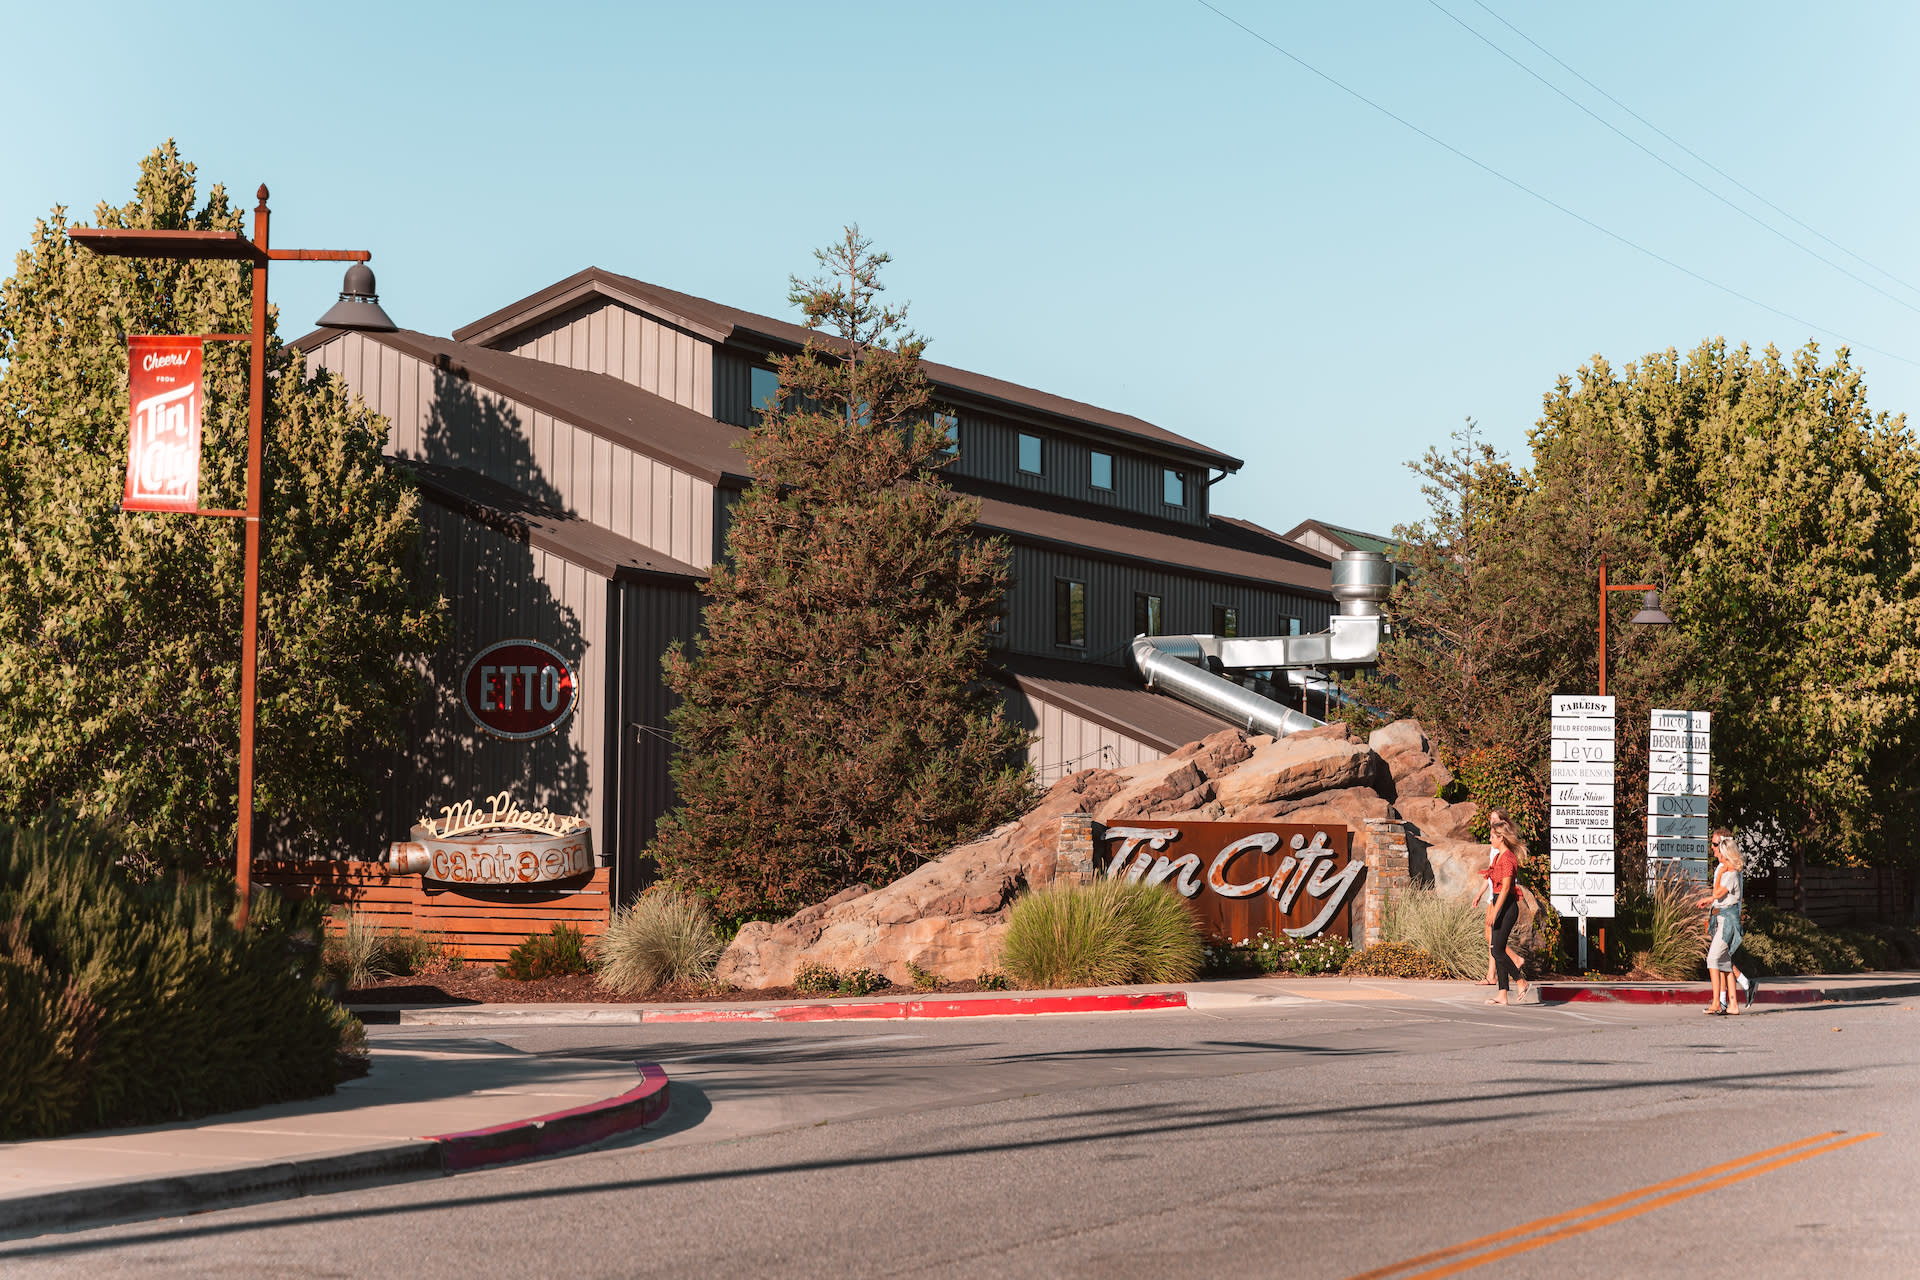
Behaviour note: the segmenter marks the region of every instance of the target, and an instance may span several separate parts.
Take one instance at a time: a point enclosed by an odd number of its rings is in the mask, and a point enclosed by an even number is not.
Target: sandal
[[[1715,1004],[1708,1008],[1705,1012],[1708,1016],[1728,1016],[1725,1007],[1719,1004]]]

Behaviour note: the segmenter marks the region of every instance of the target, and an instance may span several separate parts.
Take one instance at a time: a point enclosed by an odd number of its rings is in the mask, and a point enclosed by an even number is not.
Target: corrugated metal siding
[[[1009,593],[1008,646],[1014,652],[1054,657],[1079,657],[1109,665],[1123,665],[1123,649],[1133,636],[1135,592],[1162,596],[1165,634],[1210,633],[1213,606],[1222,605],[1239,609],[1239,634],[1245,636],[1284,634],[1281,617],[1301,617],[1304,632],[1316,632],[1329,626],[1331,603],[1278,590],[1204,581],[1140,567],[1076,557],[1059,552],[1017,545],[1013,549],[1014,583]],[[1083,651],[1054,644],[1054,583],[1059,577],[1086,583],[1087,643]]]
[[[701,413],[713,414],[713,343],[659,321],[607,298],[598,298],[495,344],[499,350],[572,368],[608,374]]]
[[[466,468],[508,485],[531,498],[565,510],[679,560],[704,568],[713,561],[715,520],[712,484],[520,403],[474,385],[352,332],[326,343],[309,356],[310,362],[338,373],[372,408],[392,421],[388,454]]]
[[[699,632],[703,599],[693,588],[645,583],[618,583],[621,668],[617,764],[620,823],[615,861],[617,894],[623,902],[639,891],[643,874],[642,853],[654,835],[658,820],[673,807],[674,795],[669,769],[672,752],[667,716],[677,699],[667,688],[661,674],[661,657],[675,641],[691,641]]]
[[[543,806],[588,818],[593,827],[597,852],[605,853],[606,795],[596,782],[604,746],[605,633],[607,596],[604,579],[540,550],[518,542],[433,503],[421,503],[417,570],[426,586],[446,594],[450,639],[426,663],[427,688],[411,719],[408,750],[390,773],[381,817],[386,838],[403,838],[412,823],[444,806],[508,789],[521,806]],[[494,641],[527,637],[552,645],[575,666],[578,688],[575,712],[551,735],[523,742],[497,739],[477,728],[461,706],[459,685],[471,656]]]
[[[754,362],[740,353],[721,348],[715,350],[712,359],[712,416],[717,420],[741,427],[750,427],[754,425],[751,409],[751,372]]]
[[[1105,726],[1085,719],[1070,710],[1015,688],[1005,692],[1007,716],[1034,735],[1027,750],[1038,784],[1048,788],[1070,773],[1089,768],[1120,768],[1161,758],[1164,752]]]
[[[960,413],[960,454],[950,467],[952,473],[996,482],[1039,493],[1125,509],[1187,524],[1207,524],[1207,474],[1197,469],[1179,468],[1187,478],[1187,506],[1174,508],[1163,502],[1162,475],[1168,463],[1115,445],[1102,445],[962,409]],[[1018,437],[1022,434],[1039,435],[1043,441],[1043,474],[1037,476],[1018,470]],[[1091,484],[1090,455],[1096,450],[1113,456],[1114,489],[1097,489]]]

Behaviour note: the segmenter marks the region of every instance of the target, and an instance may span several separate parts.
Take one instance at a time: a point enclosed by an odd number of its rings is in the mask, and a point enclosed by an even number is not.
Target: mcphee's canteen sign
[[[531,739],[555,731],[575,707],[577,682],[573,666],[552,647],[534,640],[504,640],[485,647],[468,663],[461,685],[463,707],[474,723],[490,735],[511,740]]]
[[[198,339],[147,335],[128,336],[130,409],[131,415],[123,509],[189,512],[197,510],[202,424],[202,346]]]
[[[1349,932],[1351,894],[1364,872],[1364,863],[1350,857],[1348,829],[1294,824],[1179,822],[1148,826],[1105,827],[1103,839],[1107,846],[1106,876],[1154,884],[1166,884],[1190,903],[1207,937],[1238,943],[1264,934],[1310,937],[1332,927],[1335,933]]]

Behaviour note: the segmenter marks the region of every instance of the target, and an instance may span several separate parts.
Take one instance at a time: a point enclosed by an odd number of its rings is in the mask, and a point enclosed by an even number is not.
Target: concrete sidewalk
[[[330,1096],[177,1123],[0,1144],[0,1238],[268,1200],[443,1173],[575,1148],[657,1120],[667,1106],[665,1075],[650,1065],[542,1058],[505,1050],[485,1040],[449,1040],[373,1050],[370,1074],[344,1083]]]

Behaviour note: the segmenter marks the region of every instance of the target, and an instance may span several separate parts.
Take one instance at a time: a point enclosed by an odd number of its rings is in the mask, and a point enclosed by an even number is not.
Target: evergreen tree
[[[673,715],[679,809],[664,822],[653,850],[667,879],[710,893],[729,915],[789,912],[858,882],[887,883],[959,840],[1017,814],[1032,798],[1022,730],[1003,719],[1000,697],[984,680],[990,633],[1008,584],[1008,550],[971,532],[978,503],[955,494],[937,475],[949,458],[919,361],[926,342],[904,328],[905,312],[881,304],[880,269],[890,260],[850,227],[840,242],[814,255],[827,275],[793,283],[790,297],[819,336],[795,357],[777,357],[778,403],[764,408],[744,447],[757,482],[733,511],[726,564],[715,565],[707,591],[704,635],[690,655],[677,649],[664,660],[668,683],[682,700]]]
[[[233,846],[236,815],[243,530],[239,520],[120,511],[129,426],[127,335],[244,332],[252,325],[248,264],[96,256],[68,240],[65,210],[54,208],[0,290],[0,503],[8,546],[0,561],[0,811],[22,814],[55,804],[118,828],[131,849],[157,863],[226,858]],[[412,486],[380,460],[387,427],[330,377],[307,379],[299,356],[280,345],[270,309],[265,439],[256,769],[257,828],[303,852],[327,851],[343,817],[364,809],[374,794],[358,762],[400,741],[403,713],[418,692],[412,662],[438,643],[439,611],[414,600],[407,564],[416,533]],[[249,355],[246,343],[207,343],[204,358],[205,405],[201,505],[244,507]],[[133,201],[95,209],[95,226],[245,231],[244,215],[217,185],[197,210],[194,171],[170,141],[143,160]]]

